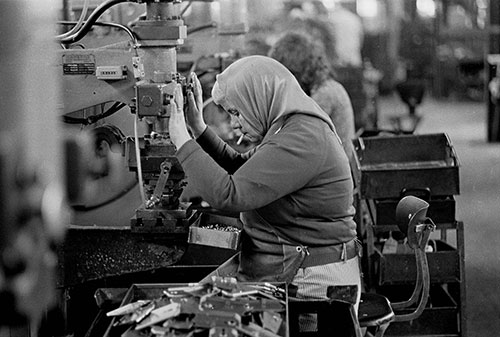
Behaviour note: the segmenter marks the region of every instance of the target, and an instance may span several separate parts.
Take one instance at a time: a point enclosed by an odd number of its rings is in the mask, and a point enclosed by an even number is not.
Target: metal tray
[[[460,304],[446,289],[444,285],[435,285],[431,287],[427,306],[419,317],[413,321],[403,322],[392,322],[386,331],[384,336],[396,336],[400,337],[405,336],[466,336],[460,333]],[[386,296],[392,301],[403,301],[409,298],[411,294],[412,287],[403,290],[393,286],[380,290],[381,293]],[[408,314],[415,308],[410,308],[404,310],[398,311],[398,314]]]
[[[204,291],[180,299],[173,296],[171,300],[181,304],[181,320],[190,320],[195,321],[197,315],[211,326],[209,328],[193,326],[189,328],[197,331],[193,336],[208,336],[210,331],[210,336],[230,336],[239,337],[248,335],[257,330],[254,335],[265,335],[280,337],[288,337],[288,295],[285,283],[247,283],[241,282],[234,285],[235,279],[225,278],[218,278],[222,280],[231,280],[233,286],[229,288],[219,287],[238,295],[234,297],[228,297],[223,292],[204,299],[207,303],[210,299],[214,299],[215,307],[207,305],[204,310],[191,313],[190,309],[195,307],[200,308]],[[177,283],[165,284],[160,283],[156,284],[134,284],[129,288],[119,307],[141,300],[157,300],[165,296],[165,291],[172,293],[174,288],[194,287],[200,284]],[[140,336],[144,337],[155,336],[149,329],[134,330],[135,325],[117,326],[116,322],[121,318],[118,316],[113,318],[103,337]],[[269,287],[269,285],[282,289],[281,297],[276,297],[268,292],[256,294],[239,296],[239,292],[247,291],[256,287]],[[241,324],[237,324],[242,330],[217,317],[237,316],[241,313]],[[183,333],[188,333],[185,328]],[[245,334],[244,329],[249,329]],[[162,327],[161,323],[156,326]]]
[[[460,259],[459,252],[455,248],[443,241],[439,240],[434,240],[435,246],[435,251],[427,254],[431,283],[461,282],[460,267]],[[416,263],[414,254],[386,254],[380,255],[376,262],[378,265],[378,285],[405,284],[415,282],[416,278]]]
[[[427,216],[431,218],[435,223],[453,223],[456,219],[456,204],[453,196],[449,196],[445,197],[430,198],[428,201],[429,205]],[[400,199],[376,199],[374,202],[374,210],[375,226],[397,225],[396,217],[395,217],[397,205]]]
[[[234,250],[238,249],[240,244],[241,232],[243,225],[238,218],[207,213],[202,213],[198,219],[189,228],[188,243],[222,248]]]
[[[459,182],[459,164],[458,159],[450,140],[445,133],[438,134],[380,136],[368,137],[360,137],[354,140],[356,166],[352,169],[362,198],[369,199],[396,198],[400,196],[402,191],[406,189],[428,189],[433,196],[441,196],[456,195],[460,193]]]

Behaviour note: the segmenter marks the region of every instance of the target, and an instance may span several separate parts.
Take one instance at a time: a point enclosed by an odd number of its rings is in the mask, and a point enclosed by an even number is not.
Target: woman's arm
[[[178,151],[177,155],[194,189],[199,192],[202,198],[215,208],[224,210],[242,212],[262,207],[284,196],[300,189],[313,180],[319,170],[324,164],[326,149],[328,141],[320,135],[312,135],[308,132],[302,132],[299,128],[287,132],[283,130],[256,150],[252,157],[243,164],[234,174],[230,174],[219,166],[199,145],[192,141],[188,143]]]
[[[219,137],[217,135],[211,128],[207,127],[205,131],[197,138],[197,141],[205,152],[206,152],[223,168],[231,175],[235,172],[252,156],[255,151],[255,148],[245,153],[241,153],[237,151],[230,146]]]
[[[202,89],[201,84],[195,73],[191,73],[190,80],[193,86],[192,91],[188,89],[187,96],[186,120],[193,136],[201,146],[218,164],[231,174],[235,172],[251,155],[251,153],[242,154],[231,147],[216,135],[206,124],[203,118],[203,106]]]

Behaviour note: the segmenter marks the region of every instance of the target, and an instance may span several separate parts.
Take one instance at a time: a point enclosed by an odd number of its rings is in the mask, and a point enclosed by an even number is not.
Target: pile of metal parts
[[[138,284],[130,288],[120,307],[107,313],[113,319],[106,335],[127,337],[138,336],[253,336],[279,337],[287,335],[286,312],[286,290],[279,285],[268,283],[238,283],[235,278],[213,276],[209,282],[184,284],[170,284],[159,285],[155,288],[141,288]],[[157,297],[147,295],[152,295],[161,289],[161,296]]]
[[[237,227],[229,225],[221,224],[217,223],[213,223],[211,224],[207,224],[199,227],[201,228],[215,230],[227,232],[237,232],[241,230]]]

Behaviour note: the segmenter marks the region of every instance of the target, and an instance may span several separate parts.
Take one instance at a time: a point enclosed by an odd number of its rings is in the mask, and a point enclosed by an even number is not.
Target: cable
[[[72,124],[76,124],[89,125],[95,123],[100,120],[102,119],[110,116],[122,109],[122,108],[126,106],[126,104],[121,102],[115,102],[109,109],[102,113],[98,115],[93,115],[89,116],[86,118],[79,118],[67,116],[63,115],[63,120],[65,123]]]
[[[83,24],[88,11],[88,7],[90,0],[85,0],[83,9],[81,13],[80,17],[78,21],[72,29],[67,32],[64,33],[56,36],[56,39],[61,39],[67,37],[72,34],[73,34],[80,29]]]
[[[118,28],[125,31],[129,36],[133,44],[137,44],[137,39],[135,35],[132,30],[128,27],[127,26],[116,23],[108,22],[96,22],[92,25],[97,26],[106,26],[111,27]],[[74,24],[74,22],[72,21],[60,21],[56,23],[64,25]],[[71,44],[69,43],[63,42],[65,43],[63,44]]]
[[[212,28],[216,28],[217,26],[217,22],[213,21],[215,22],[210,22],[210,23],[198,26],[192,28],[187,30],[187,33],[188,35],[199,31]]]
[[[75,44],[71,44],[71,48],[69,49],[76,49],[73,47],[80,47],[82,49],[86,49],[85,45],[81,43],[73,43]],[[61,43],[61,47],[64,49],[68,49],[66,45],[62,44]]]
[[[75,205],[71,207],[76,211],[83,212],[91,211],[105,206],[117,200],[125,195],[134,188],[137,184],[137,180],[135,180],[118,193],[110,198],[98,204],[89,206],[85,206]]]
[[[68,44],[73,43],[78,41],[82,38],[89,32],[91,28],[97,21],[100,16],[108,9],[117,4],[130,1],[128,0],[108,0],[96,8],[91,14],[88,19],[82,27],[76,33],[64,38],[58,40],[63,43]]]
[[[92,26],[105,11],[116,4],[123,3],[121,2],[126,2],[129,0],[108,0],[96,8],[91,14],[88,19],[83,26],[75,33],[71,35],[64,38],[60,39],[61,42],[68,43],[72,43],[77,41],[83,37],[89,31]]]
[[[138,121],[139,117],[136,113],[136,117],[134,120],[134,136],[135,148],[137,167],[137,172],[138,176],[140,193],[142,203],[145,207],[146,203],[145,194],[144,190],[142,172],[142,168],[140,154],[139,142],[138,131]]]
[[[181,18],[182,17],[192,4],[193,1],[191,0],[182,10],[180,14]]]

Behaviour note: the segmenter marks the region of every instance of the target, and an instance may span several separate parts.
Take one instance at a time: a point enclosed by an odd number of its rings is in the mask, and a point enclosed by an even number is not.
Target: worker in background
[[[334,49],[336,55],[332,62],[333,69],[337,75],[337,80],[342,83],[349,94],[355,115],[355,125],[357,131],[362,128],[367,129],[374,127],[369,119],[368,113],[366,109],[368,97],[365,91],[362,50],[364,38],[364,29],[362,19],[354,12],[348,9],[340,2],[336,2],[334,9],[329,11],[328,21],[335,43]]]
[[[260,282],[265,281],[293,283],[298,286],[297,296],[303,298],[326,298],[327,285],[360,285],[359,249],[354,219],[353,186],[348,160],[330,117],[304,92],[291,72],[274,59],[263,56],[249,56],[235,61],[218,76],[212,92],[213,100],[232,116],[234,127],[240,129],[246,138],[259,145],[248,152],[240,154],[222,141],[203,121],[201,86],[194,75],[194,92],[188,91],[186,117],[193,139],[188,131],[183,111],[183,98],[179,86],[176,92],[174,106],[169,124],[170,137],[178,149],[176,155],[195,189],[213,208],[240,213],[243,229],[240,253],[218,268],[214,275],[235,277],[240,281]]]
[[[278,34],[278,38],[282,35],[288,32],[301,32],[310,36],[316,41],[320,42],[323,46],[327,59],[331,66],[337,63],[337,55],[335,47],[335,39],[332,26],[330,22],[328,9],[323,5],[321,1],[314,1],[298,2],[290,1],[285,3],[285,8],[284,19],[276,20],[274,29]]]
[[[348,156],[353,155],[352,142],[355,136],[354,114],[350,99],[344,87],[338,82],[334,78],[322,44],[318,41],[313,41],[310,37],[300,33],[294,32],[287,32],[275,43],[270,51],[269,56],[277,60],[288,68],[298,81],[305,93],[312,97],[325,112],[329,115],[332,120],[337,132],[341,139]]]
[[[329,20],[335,40],[335,48],[337,56],[337,62],[339,66],[345,66],[357,68],[363,67],[362,49],[364,37],[364,28],[361,18],[355,13],[344,7],[344,6],[341,2],[337,2],[334,7],[329,13]]]

